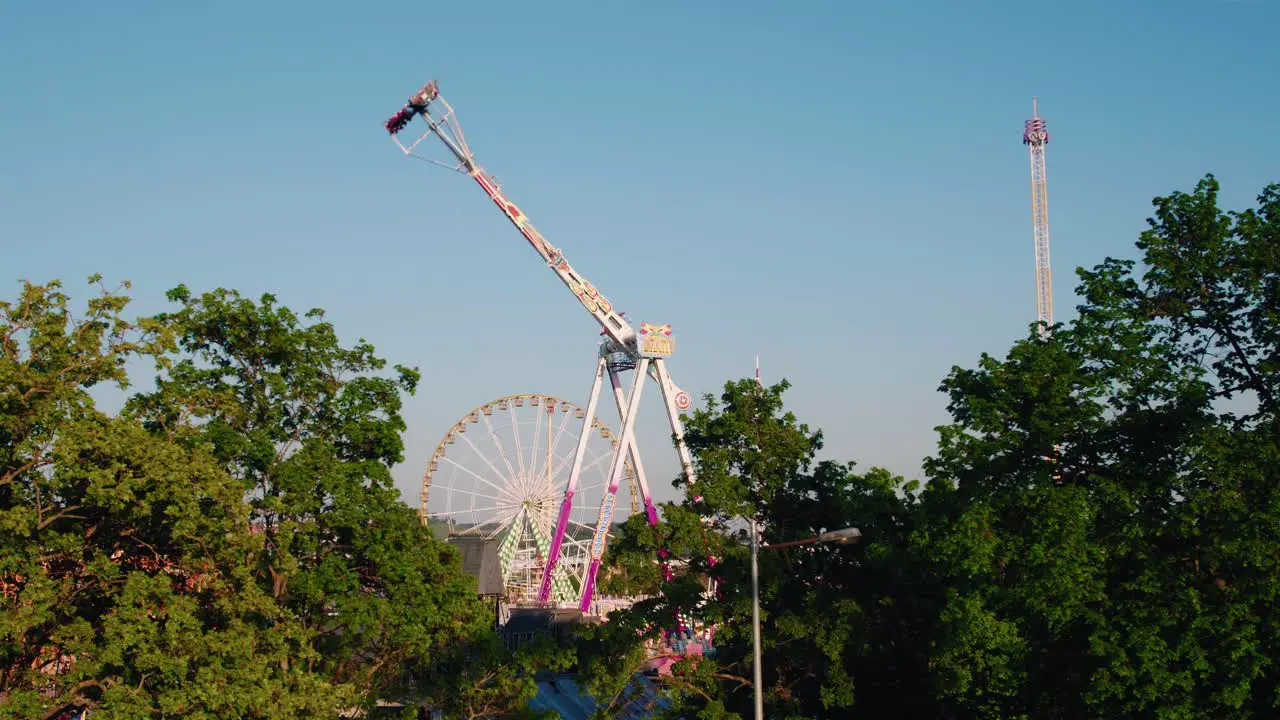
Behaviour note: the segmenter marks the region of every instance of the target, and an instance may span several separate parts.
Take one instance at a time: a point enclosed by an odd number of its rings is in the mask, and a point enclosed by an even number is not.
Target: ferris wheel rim
[[[502,396],[481,404],[464,413],[446,432],[426,461],[421,485],[419,519],[426,526],[431,516],[428,510],[428,497],[434,470],[432,465],[446,454],[446,448],[457,436],[465,424],[478,422],[479,415],[487,408],[494,408],[501,403],[537,399],[541,401],[551,401],[565,412],[586,412],[579,404],[549,394],[533,393],[518,393]],[[639,489],[636,470],[629,455],[624,458],[624,477],[629,493],[632,515],[639,512]],[[596,414],[592,419],[591,430],[601,432],[603,437],[609,441],[611,448],[616,452],[619,442],[618,437]]]

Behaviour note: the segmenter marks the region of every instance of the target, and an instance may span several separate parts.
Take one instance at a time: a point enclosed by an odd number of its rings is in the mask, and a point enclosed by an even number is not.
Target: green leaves
[[[1248,397],[1258,405],[1257,413],[1245,413],[1240,420],[1247,422],[1280,412],[1277,402],[1276,356],[1280,331],[1276,289],[1280,288],[1280,263],[1275,242],[1280,232],[1280,186],[1270,184],[1258,197],[1258,208],[1240,212],[1224,212],[1218,208],[1219,184],[1208,174],[1190,194],[1177,192],[1153,202],[1156,211],[1138,242],[1146,269],[1140,283],[1130,276],[1132,266],[1098,268],[1082,275],[1087,303],[1081,307],[1082,322],[1093,324],[1100,318],[1145,331],[1175,372],[1205,377],[1217,398]],[[1124,302],[1117,302],[1113,287],[1124,282]]]
[[[783,383],[731,382],[687,421],[698,477],[655,529],[632,517],[608,549],[601,589],[647,596],[583,635],[575,659],[605,717],[624,706],[647,649],[681,612],[717,628],[714,656],[682,659],[660,680],[671,703],[650,715],[731,719],[751,713],[750,561],[743,519],[754,516],[765,528],[759,561],[765,700],[771,717],[845,717],[858,714],[956,718],[1250,718],[1276,715],[1280,682],[1280,581],[1280,254],[1280,186],[1265,187],[1252,210],[1222,211],[1217,181],[1209,175],[1192,191],[1157,199],[1136,260],[1108,259],[1079,274],[1079,316],[1046,339],[1033,332],[1003,355],[987,354],[943,379],[949,413],[922,487],[890,473],[820,457],[824,438],[785,409]],[[417,369],[389,365],[364,341],[345,346],[319,310],[296,314],[271,297],[172,289],[173,312],[134,321],[125,317],[128,299],[94,279],[96,294],[76,309],[59,284],[25,285],[0,315],[0,717],[45,717],[87,709],[102,717],[312,717],[391,700],[429,703],[457,717],[511,717],[528,704],[539,671],[566,669],[575,658],[548,645],[507,652],[453,551],[435,539],[397,495],[389,469],[403,458],[402,396],[421,382]],[[155,387],[130,396],[118,418],[100,412],[90,393],[99,385],[129,389],[126,367],[139,359],[157,367]],[[777,545],[852,525],[863,531],[861,544]],[[677,575],[665,583],[656,557],[662,551]]]
[[[884,657],[869,658],[880,630],[868,608],[878,603],[895,555],[893,545],[904,541],[909,509],[897,492],[905,483],[881,469],[858,476],[848,464],[815,461],[823,438],[784,409],[782,397],[788,382],[762,388],[753,379],[727,383],[724,392],[688,419],[686,439],[694,456],[699,482],[686,488],[683,504],[665,506],[660,526],[650,529],[642,518],[631,518],[605,556],[609,573],[602,585],[608,591],[640,592],[654,596],[626,612],[614,613],[606,626],[592,631],[581,660],[596,696],[616,697],[626,689],[633,673],[643,668],[641,642],[671,628],[677,611],[716,627],[715,657],[682,660],[661,681],[673,703],[663,717],[745,717],[751,715],[751,615],[749,538],[742,530],[742,517],[753,515],[764,523],[766,544],[801,539],[845,527],[875,528],[875,539],[866,546],[810,546],[764,551],[760,557],[766,704],[771,717],[846,716],[859,696],[855,669],[863,662],[883,662]],[[662,583],[655,557],[660,549],[670,552],[677,570],[675,580]],[[709,577],[720,584],[715,600],[704,599]]]
[[[136,397],[129,410],[160,433],[185,417],[198,421],[177,433],[187,445],[210,448],[229,473],[240,480],[243,497],[265,542],[251,569],[255,582],[314,635],[313,669],[333,681],[350,684],[366,706],[383,697],[412,700],[434,683],[435,668],[461,644],[491,635],[489,611],[475,598],[473,581],[462,574],[455,556],[435,539],[400,500],[389,469],[403,457],[401,392],[413,392],[420,378],[417,370],[396,366],[391,376],[377,374],[388,366],[367,342],[344,348],[319,309],[300,317],[266,294],[255,302],[226,289],[195,295],[181,286],[169,294],[181,307],[159,319],[174,328],[182,353],[150,394]]]
[[[27,286],[18,304],[5,304],[0,336],[5,338],[0,374],[18,381],[5,385],[2,421],[9,432],[4,483],[0,490],[0,574],[5,612],[0,614],[1,717],[52,716],[64,710],[92,710],[101,717],[219,717],[284,718],[330,712],[351,697],[350,690],[306,671],[309,632],[261,594],[240,564],[260,546],[250,533],[241,488],[206,451],[166,441],[126,418],[109,418],[95,409],[88,392],[98,382],[126,383],[123,369],[129,358],[152,356],[173,348],[171,329],[154,322],[129,322],[120,317],[127,300],[107,293],[91,301],[83,318],[69,312],[69,299],[53,286]]]
[[[699,578],[717,576],[721,597],[696,612],[717,627],[717,654],[667,681],[684,716],[750,712],[750,578],[739,517],[753,514],[764,523],[766,544],[850,525],[863,530],[862,546],[763,550],[760,561],[766,706],[769,716],[826,717],[884,714],[955,718],[1250,718],[1276,715],[1280,677],[1280,627],[1273,611],[1280,594],[1274,566],[1280,558],[1280,386],[1280,185],[1266,187],[1252,210],[1220,210],[1218,183],[1209,175],[1192,191],[1154,200],[1155,213],[1138,242],[1139,261],[1110,258],[1079,274],[1079,316],[1044,339],[1032,331],[1002,356],[984,354],[972,368],[955,368],[941,384],[951,416],[927,465],[928,482],[922,490],[878,469],[859,475],[850,465],[816,459],[822,438],[783,411],[781,390],[739,380],[689,421],[688,439],[701,477],[686,493],[703,499],[668,507],[656,532],[634,521],[608,552],[617,584],[654,594],[594,648],[614,660],[614,675],[596,661],[600,686],[624,681],[617,671],[640,631],[666,627],[673,611],[697,603]],[[674,583],[659,583],[652,553],[668,546],[682,562],[685,575]],[[713,548],[722,561],[711,569],[702,548]]]
[[[704,496],[706,505],[720,520],[760,512],[758,504],[781,491],[789,480],[807,469],[822,446],[821,432],[812,433],[791,414],[782,412],[782,393],[791,386],[785,380],[769,388],[761,388],[751,379],[727,384],[720,398],[706,397],[706,408],[695,411],[687,426],[686,442],[694,456],[699,481],[697,487],[686,488],[690,494]]]
[[[1132,262],[1111,259],[1082,272],[1080,318],[1046,341],[1031,337],[1017,344],[1002,362],[985,356],[977,370],[955,370],[942,387],[951,395],[954,424],[943,428],[924,509],[928,518],[913,543],[949,596],[939,617],[943,640],[928,653],[945,680],[939,687],[942,705],[967,716],[1252,717],[1271,713],[1277,651],[1270,613],[1235,591],[1239,582],[1268,599],[1278,587],[1259,570],[1226,570],[1230,557],[1277,558],[1274,472],[1237,453],[1246,447],[1264,458],[1276,452],[1272,370],[1265,360],[1275,352],[1268,293],[1272,241],[1275,189],[1264,191],[1261,210],[1229,214],[1217,208],[1218,185],[1210,175],[1192,192],[1155,200],[1156,213],[1138,244],[1146,270],[1138,278]]]
[[[319,310],[299,317],[266,294],[257,303],[225,289],[197,295],[182,286],[169,293],[178,310],[135,322],[123,318],[127,299],[104,291],[78,317],[57,284],[26,287],[17,302],[0,304],[0,537],[0,717],[41,717],[88,709],[101,718],[217,717],[276,718],[334,716],[339,710],[373,706],[379,699],[446,702],[461,697],[496,718],[528,701],[537,669],[563,666],[563,656],[509,656],[497,642],[490,616],[452,550],[432,538],[393,487],[389,468],[403,457],[401,393],[415,390],[418,371],[397,366],[391,373],[367,342],[344,348]],[[126,363],[150,357],[159,371],[154,390],[129,397],[120,418],[97,411],[89,392],[98,383],[127,387]]]

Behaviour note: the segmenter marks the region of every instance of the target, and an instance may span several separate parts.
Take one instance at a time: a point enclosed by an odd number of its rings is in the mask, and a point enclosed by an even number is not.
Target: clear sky
[[[695,397],[751,373],[759,351],[766,380],[789,378],[791,409],[827,434],[827,455],[916,476],[947,414],[937,384],[953,364],[972,365],[983,350],[1001,355],[1035,317],[1027,151],[1019,140],[1035,94],[1050,128],[1048,169],[1057,316],[1071,316],[1075,267],[1129,255],[1155,196],[1188,189],[1207,171],[1219,175],[1229,207],[1248,206],[1266,181],[1280,181],[1280,144],[1276,140],[1280,11],[1275,0],[1083,0],[1039,3],[932,0],[635,2],[111,3],[10,1],[0,5],[0,270],[12,298],[18,279],[64,279],[73,290],[91,272],[133,281],[138,312],[160,311],[169,286],[269,291],[297,310],[323,306],[345,339],[367,338],[391,361],[420,366],[425,381],[407,404],[409,450],[396,476],[407,501],[416,505],[423,462],[448,427],[472,407],[509,392],[549,393],[585,404],[598,332],[592,321],[478,189],[464,177],[403,158],[380,126],[411,92],[433,76],[457,110],[476,156],[577,268],[634,319],[674,324],[679,343],[672,374]],[[676,468],[656,401],[642,410],[641,444],[661,499]]]

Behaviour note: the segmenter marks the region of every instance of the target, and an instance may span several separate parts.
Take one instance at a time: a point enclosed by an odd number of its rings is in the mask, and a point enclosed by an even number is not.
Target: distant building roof
[[[478,594],[483,595],[501,595],[505,592],[498,552],[498,544],[497,540],[474,536],[459,535],[447,538],[447,542],[457,548],[462,556],[463,571],[478,580]]]
[[[559,674],[538,682],[538,694],[530,704],[531,708],[557,711],[563,720],[587,720],[597,708],[597,704],[578,683],[573,675]],[[669,702],[660,692],[655,683],[642,672],[634,676],[633,682],[619,702],[614,718],[621,720],[640,720],[654,716],[654,709],[669,706]]]
[[[542,634],[549,635],[556,642],[562,644],[568,643],[574,627],[584,622],[594,621],[584,616],[582,612],[575,608],[546,608],[512,607],[507,606],[505,616],[499,618],[499,631],[506,646],[513,649],[523,643],[532,641],[535,636]]]

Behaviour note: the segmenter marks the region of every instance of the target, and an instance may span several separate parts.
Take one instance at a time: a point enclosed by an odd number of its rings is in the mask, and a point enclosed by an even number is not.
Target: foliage
[[[0,572],[4,610],[0,615],[0,717],[54,717],[66,710],[91,709],[100,717],[211,717],[282,718],[325,713],[349,697],[349,690],[305,669],[314,658],[307,629],[276,607],[241,567],[258,543],[251,533],[237,487],[207,452],[166,442],[127,420],[109,417],[96,409],[88,390],[104,382],[126,387],[125,365],[129,358],[154,355],[172,345],[172,335],[160,323],[122,319],[127,297],[105,291],[89,301],[83,317],[74,317],[69,300],[56,282],[44,286],[25,284],[18,301],[0,303],[0,544]]]
[[[950,412],[921,488],[887,472],[819,458],[824,438],[784,409],[785,383],[731,382],[686,422],[698,476],[655,528],[633,517],[607,551],[603,591],[644,593],[648,599],[581,634],[575,661],[604,718],[618,714],[654,646],[679,655],[662,637],[682,613],[717,628],[714,656],[681,659],[660,679],[671,702],[651,715],[724,720],[750,716],[752,700],[750,557],[743,517],[763,524],[760,584],[765,704],[770,718],[839,717],[885,714],[953,719],[1115,717],[1158,720],[1271,717],[1280,702],[1280,581],[1274,571],[1280,548],[1280,186],[1267,186],[1253,209],[1229,213],[1218,208],[1218,183],[1209,175],[1193,191],[1160,198],[1138,245],[1141,263],[1109,258],[1080,274],[1078,317],[1046,338],[1033,331],[1001,357],[983,355],[973,368],[954,368],[941,385]],[[230,291],[171,291],[175,311],[135,321],[124,319],[128,297],[101,289],[78,317],[57,282],[32,285],[0,311],[0,717],[57,717],[85,708],[104,718],[332,716],[339,708],[370,708],[380,699],[433,703],[454,718],[524,717],[537,672],[567,668],[573,657],[546,644],[505,651],[455,554],[398,499],[389,470],[403,456],[401,397],[418,386],[417,370],[387,364],[363,341],[346,348],[318,310],[299,317],[267,295],[255,302]],[[111,385],[128,391],[127,365],[154,361],[157,383],[114,416],[99,410],[91,393]],[[857,545],[777,545],[850,525],[863,531]]]
[[[763,551],[760,556],[762,633],[767,713],[776,717],[844,716],[855,704],[850,668],[887,658],[867,656],[875,638],[885,631],[867,611],[891,580],[886,576],[874,585],[860,578],[893,575],[891,546],[902,539],[907,503],[894,492],[903,482],[880,468],[858,475],[849,464],[815,461],[823,438],[783,409],[782,397],[789,383],[762,388],[753,380],[728,383],[719,399],[708,396],[705,407],[688,419],[686,439],[694,456],[698,483],[686,487],[686,502],[664,507],[663,520],[655,530],[633,518],[622,540],[609,549],[608,561],[623,568],[630,588],[655,595],[601,631],[593,649],[611,661],[588,663],[596,688],[620,688],[635,665],[620,660],[637,654],[639,632],[650,638],[672,625],[675,612],[688,612],[717,627],[715,659],[679,661],[672,675],[662,678],[674,701],[670,717],[728,718],[750,716],[752,699],[751,616],[749,536],[733,518],[755,515],[764,524],[763,541],[769,545],[855,525],[877,531],[875,541],[865,546],[809,546]],[[684,569],[673,582],[663,583],[653,559],[661,547],[683,561]],[[718,579],[719,601],[699,604],[707,576]]]
[[[599,688],[625,683],[620,660],[697,601],[700,578],[716,575],[722,596],[697,612],[718,627],[717,653],[669,679],[677,705],[672,716],[730,717],[750,714],[750,579],[739,517],[754,514],[763,524],[765,545],[850,525],[863,529],[861,546],[763,549],[760,561],[766,714],[771,717],[844,717],[887,713],[937,718],[1252,718],[1278,713],[1280,626],[1272,609],[1280,598],[1280,416],[1280,186],[1265,187],[1254,210],[1220,211],[1217,181],[1209,175],[1191,192],[1157,198],[1154,215],[1137,243],[1142,263],[1111,258],[1080,274],[1078,318],[1044,338],[1033,330],[1001,359],[984,354],[973,369],[955,368],[942,383],[952,421],[939,429],[938,451],[925,463],[930,482],[922,489],[876,469],[857,475],[849,465],[815,460],[822,439],[781,409],[782,385],[761,389],[749,381],[728,384],[722,397],[689,419],[688,437],[700,474],[685,503],[666,507],[662,524],[652,531],[637,520],[607,554],[620,582],[654,594],[613,631],[594,637],[588,665]],[[653,556],[663,546],[688,565],[683,578],[663,585]],[[708,553],[723,559],[714,569],[703,559]]]
[[[444,713],[446,717],[479,720],[513,719],[548,720],[559,717],[552,711],[537,711],[528,706],[538,692],[534,679],[542,672],[561,672],[571,669],[575,659],[571,650],[557,645],[545,634],[522,644],[514,651],[507,650],[495,633],[483,633],[471,642],[464,656],[436,668],[435,676],[441,681],[429,696],[432,707]]]
[[[101,717],[302,717],[373,706],[380,699],[435,703],[458,717],[504,717],[526,705],[537,669],[563,663],[563,656],[505,653],[456,553],[433,537],[397,495],[389,469],[402,455],[401,393],[414,391],[419,373],[397,366],[389,377],[378,374],[386,365],[366,342],[345,348],[318,310],[300,318],[267,295],[256,303],[224,289],[196,296],[180,286],[169,294],[178,310],[133,322],[122,317],[128,298],[107,292],[91,300],[85,318],[72,318],[67,297],[56,284],[25,287],[19,302],[0,304],[2,477],[0,484],[0,568],[6,612],[0,622],[0,649],[4,662],[0,717],[54,716],[65,710],[91,708]],[[135,358],[156,361],[155,389],[130,396],[117,418],[97,410],[89,390],[108,381],[127,389],[126,363]]]
[[[403,458],[401,393],[414,391],[420,376],[416,370],[396,365],[391,376],[377,375],[387,365],[364,340],[345,349],[319,309],[301,318],[266,294],[257,303],[224,289],[197,296],[180,286],[168,294],[181,308],[157,319],[174,329],[182,354],[158,380],[155,392],[134,397],[128,408],[154,431],[194,447],[208,447],[245,492],[253,525],[265,542],[251,570],[260,587],[313,634],[314,659],[309,666],[328,679],[351,685],[366,707],[383,698],[411,702],[456,699],[460,677],[443,669],[464,662],[501,676],[485,695],[487,708],[516,704],[534,686],[526,664],[512,663],[491,650],[475,655],[476,648],[493,643],[492,612],[476,597],[474,580],[462,573],[458,553],[434,538],[399,497],[389,469]]]
[[[970,717],[1257,717],[1275,713],[1277,629],[1269,609],[1280,587],[1267,568],[1280,554],[1276,384],[1279,187],[1266,188],[1256,210],[1227,214],[1217,208],[1218,183],[1209,175],[1190,193],[1156,199],[1156,212],[1138,243],[1147,269],[1139,278],[1132,262],[1108,259],[1082,276],[1080,318],[1047,343],[1031,339],[1017,345],[1003,362],[984,356],[977,371],[955,370],[944,384],[956,422],[943,430],[928,497],[935,509],[918,534],[917,552],[937,558],[933,573],[945,585],[940,631],[932,657],[939,699],[952,715]]]

